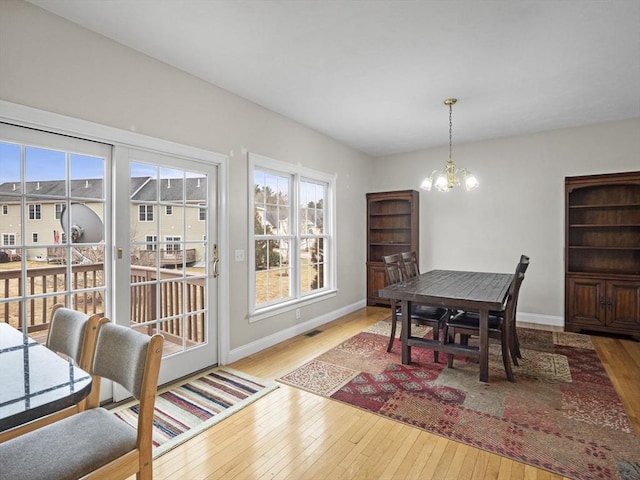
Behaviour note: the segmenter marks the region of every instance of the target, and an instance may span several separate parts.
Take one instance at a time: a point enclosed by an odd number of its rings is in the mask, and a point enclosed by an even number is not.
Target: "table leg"
[[[489,343],[488,332],[488,309],[480,309],[480,352],[479,350],[480,358],[480,381],[484,382],[488,382]]]
[[[401,303],[401,310],[402,314],[401,317],[402,325],[401,336],[402,358],[402,364],[406,365],[410,364],[411,354],[411,348],[408,344],[408,340],[410,336],[411,323],[410,314],[411,302],[404,300]]]

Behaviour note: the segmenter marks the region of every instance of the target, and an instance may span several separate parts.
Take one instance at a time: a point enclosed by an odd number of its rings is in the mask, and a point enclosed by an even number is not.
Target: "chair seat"
[[[438,321],[442,321],[448,313],[448,310],[443,308],[426,306],[422,305],[412,305],[411,318],[414,320],[422,320],[430,322]],[[402,315],[400,307],[396,307],[396,314],[400,319]]]
[[[444,308],[422,305],[416,304],[418,305],[413,305],[412,312],[412,316],[423,317],[427,317],[437,319],[441,319],[444,315],[448,314],[448,310]]]
[[[8,480],[10,472],[19,473],[18,478],[25,480],[40,480],[45,479],[70,480],[79,478],[135,449],[137,431],[103,408],[96,408],[82,412],[0,444],[0,480]],[[42,454],[36,458],[24,453],[34,451],[34,444]]]
[[[447,323],[448,328],[459,328],[479,330],[480,315],[475,312],[464,312],[452,317]],[[494,315],[490,312],[488,319],[488,324],[489,330],[498,332],[502,331],[503,318],[500,316]]]

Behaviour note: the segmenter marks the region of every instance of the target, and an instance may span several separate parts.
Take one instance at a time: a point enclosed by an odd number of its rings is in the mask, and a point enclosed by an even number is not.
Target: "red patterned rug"
[[[412,365],[401,365],[399,338],[390,354],[385,352],[391,323],[383,320],[281,378],[280,382],[364,409],[448,438],[574,479],[640,479],[640,441],[588,336],[571,333],[518,329],[523,357],[519,367],[514,367],[515,383],[508,382],[505,377],[499,345],[491,345],[489,383],[479,382],[477,364],[456,357],[453,368],[446,368],[446,355],[441,355],[440,364],[433,364],[433,351],[417,347],[412,348]],[[431,335],[430,327],[412,327],[413,335],[420,328],[425,338]]]

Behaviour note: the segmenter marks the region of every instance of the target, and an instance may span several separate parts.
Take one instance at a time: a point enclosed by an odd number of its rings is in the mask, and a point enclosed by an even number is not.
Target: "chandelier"
[[[439,191],[446,192],[461,184],[461,177],[463,178],[465,187],[467,191],[473,190],[479,186],[477,178],[469,171],[463,168],[458,169],[455,165],[452,159],[452,106],[458,101],[455,98],[445,99],[444,104],[449,107],[449,157],[445,167],[442,171],[434,170],[429,177],[425,178],[420,187],[425,190],[430,191],[433,185]]]

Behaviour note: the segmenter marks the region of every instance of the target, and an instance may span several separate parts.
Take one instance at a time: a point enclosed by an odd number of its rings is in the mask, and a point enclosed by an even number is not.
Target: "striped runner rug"
[[[226,367],[218,367],[211,370],[159,390],[156,398],[153,431],[153,457],[156,458],[240,410],[278,387],[275,382],[267,382]],[[114,408],[112,412],[121,419],[136,428],[139,402],[135,401]]]

